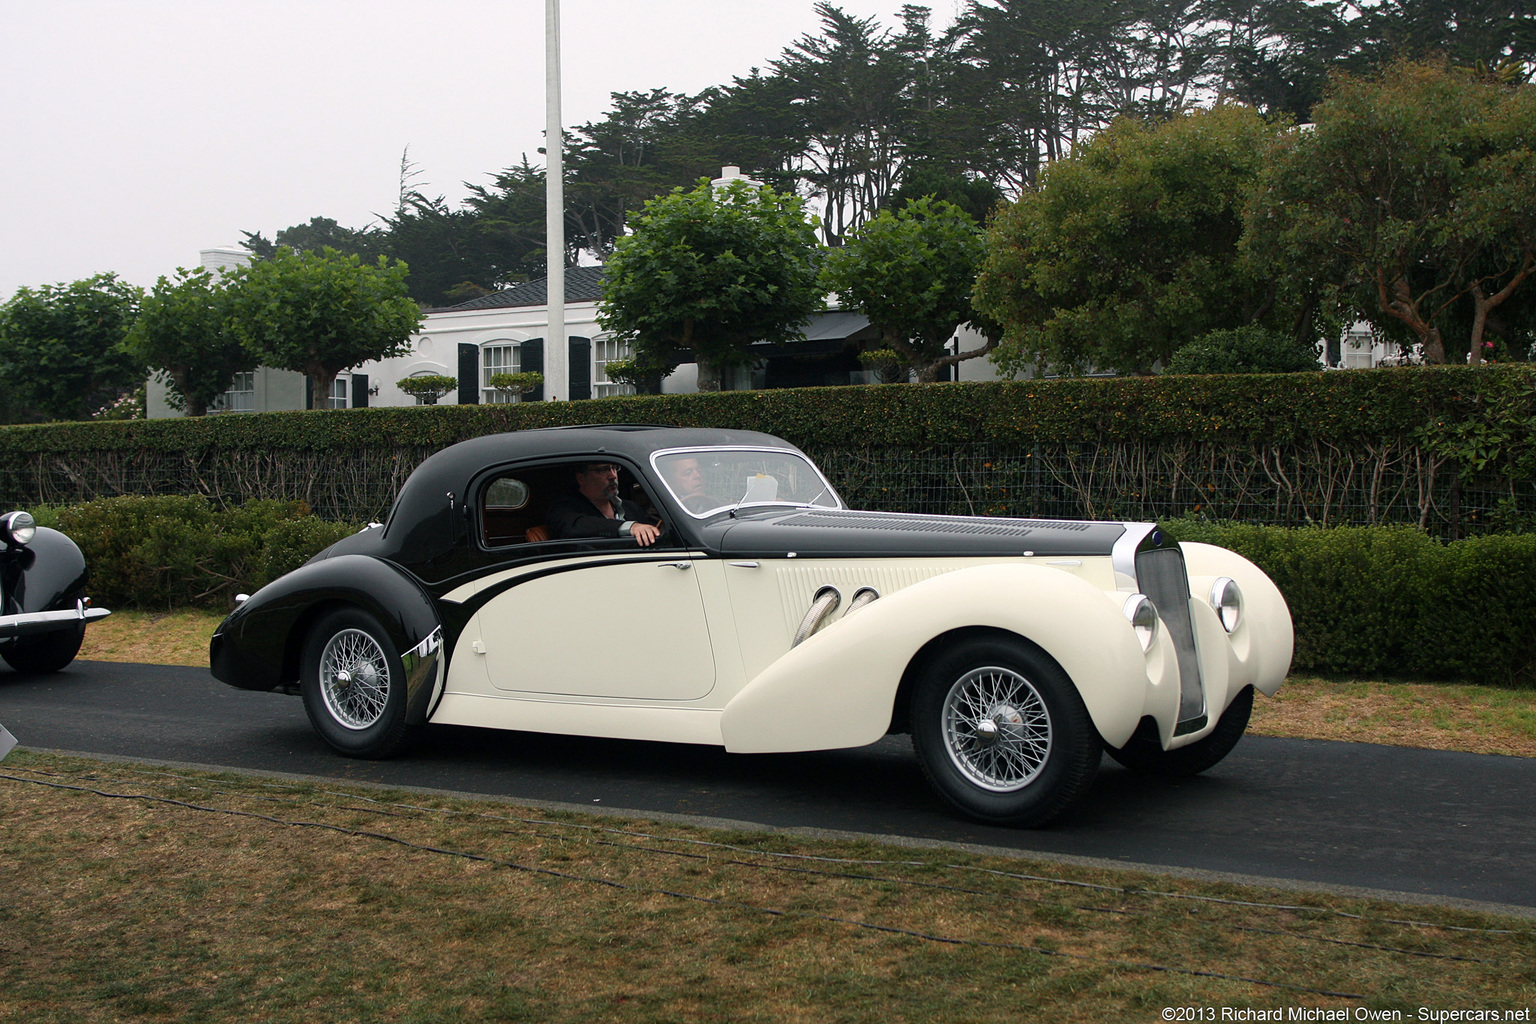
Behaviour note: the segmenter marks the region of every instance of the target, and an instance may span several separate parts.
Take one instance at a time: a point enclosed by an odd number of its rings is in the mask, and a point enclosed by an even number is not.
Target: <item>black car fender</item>
[[[74,541],[59,531],[39,526],[28,546],[13,548],[0,554],[0,579],[3,583],[5,606],[0,614],[32,613],[73,608],[75,601],[83,595],[87,576],[85,559]]]
[[[373,617],[387,634],[406,667],[409,723],[424,722],[441,690],[446,652],[441,619],[430,595],[409,574],[391,562],[368,555],[344,554],[309,563],[277,580],[252,595],[222,622],[209,644],[212,675],[231,686],[249,690],[297,692],[303,648],[316,621],[340,606],[360,609]]]

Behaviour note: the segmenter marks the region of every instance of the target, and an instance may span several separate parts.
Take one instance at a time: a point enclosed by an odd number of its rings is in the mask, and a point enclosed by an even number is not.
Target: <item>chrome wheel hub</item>
[[[363,730],[375,724],[383,715],[388,699],[388,668],[384,651],[373,637],[361,630],[345,629],[333,636],[322,653],[319,666],[320,691],[327,710],[337,723],[351,730]]]
[[[945,748],[953,764],[968,781],[985,790],[1001,793],[1018,791],[1031,783],[1043,768],[1051,751],[1052,735],[1050,716],[1040,695],[1026,677],[1010,669],[992,666],[971,670],[955,682],[943,703],[941,723]]]

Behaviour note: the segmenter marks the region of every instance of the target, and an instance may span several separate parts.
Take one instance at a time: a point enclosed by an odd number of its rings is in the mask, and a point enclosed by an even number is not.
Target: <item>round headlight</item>
[[[1225,629],[1229,634],[1236,630],[1241,621],[1243,608],[1243,601],[1240,589],[1234,580],[1222,576],[1214,582],[1210,596],[1210,602]]]
[[[31,515],[23,510],[6,514],[0,521],[0,532],[4,533],[4,538],[8,544],[22,546],[29,544],[34,538],[36,531],[35,521]]]
[[[1154,603],[1144,594],[1134,594],[1126,600],[1123,610],[1135,633],[1143,651],[1149,651],[1158,634],[1159,619]]]

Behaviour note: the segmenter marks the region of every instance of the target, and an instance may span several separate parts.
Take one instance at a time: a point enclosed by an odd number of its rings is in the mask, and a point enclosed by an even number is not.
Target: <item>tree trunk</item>
[[[1503,303],[1536,268],[1536,255],[1528,253],[1520,270],[1505,287],[1490,297],[1484,294],[1480,281],[1473,284],[1469,290],[1474,302],[1475,312],[1471,336],[1470,365],[1479,365],[1483,360],[1483,337],[1490,312]]]
[[[1403,322],[1418,336],[1426,363],[1434,365],[1446,364],[1445,348],[1439,330],[1423,318],[1418,307],[1418,302],[1413,299],[1407,279],[1400,275],[1389,284],[1379,269],[1376,274],[1379,301],[1383,311]]]
[[[721,375],[719,366],[696,354],[697,381],[696,386],[699,392],[717,392],[721,390]]]
[[[206,415],[207,409],[205,403],[187,396],[190,390],[189,383],[190,373],[186,367],[167,369],[167,373],[176,391],[183,399],[183,411],[187,417],[200,417]]]

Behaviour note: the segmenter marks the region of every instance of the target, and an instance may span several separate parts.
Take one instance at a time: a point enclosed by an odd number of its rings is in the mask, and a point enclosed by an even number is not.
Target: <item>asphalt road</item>
[[[604,810],[692,815],[767,825],[978,844],[1027,855],[1041,853],[1397,893],[1432,901],[1463,900],[1536,910],[1536,760],[1358,744],[1247,736],[1228,759],[1200,777],[1173,781],[1138,777],[1107,760],[1089,796],[1065,820],[1042,830],[1015,830],[978,825],[955,817],[929,792],[906,737],[890,737],[868,748],[794,755],[731,755],[714,748],[431,727],[411,754],[384,763],[347,760],[332,753],[311,730],[299,698],[233,690],[200,669],[78,662],[52,677],[24,677],[0,668],[0,722],[26,747],[269,771],[550,802]]]

